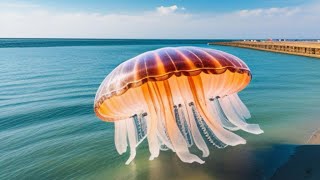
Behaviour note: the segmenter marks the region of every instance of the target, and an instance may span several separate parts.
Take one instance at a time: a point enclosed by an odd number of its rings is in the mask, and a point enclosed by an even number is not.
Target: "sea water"
[[[268,178],[274,173],[275,169],[286,161],[295,145],[304,144],[308,139],[311,133],[320,127],[319,111],[320,103],[320,59],[223,46],[210,46],[206,44],[214,40],[103,40],[95,39],[91,40],[81,39],[0,39],[0,179],[139,179],[229,179]],[[265,133],[260,135],[254,135],[243,132],[236,132],[247,140],[247,144],[223,149],[211,148],[210,157],[203,159],[207,162],[203,165],[197,164],[186,164],[181,162],[175,153],[169,151],[161,152],[159,158],[149,162],[149,154],[146,142],[139,146],[135,160],[128,166],[124,164],[130,153],[119,156],[114,148],[114,131],[113,124],[101,121],[94,115],[93,104],[95,93],[103,79],[120,63],[143,52],[167,46],[194,46],[218,49],[232,54],[241,58],[251,69],[253,78],[248,87],[238,94],[250,110],[252,117],[248,122],[260,124]],[[195,153],[200,153],[195,149],[191,149]]]

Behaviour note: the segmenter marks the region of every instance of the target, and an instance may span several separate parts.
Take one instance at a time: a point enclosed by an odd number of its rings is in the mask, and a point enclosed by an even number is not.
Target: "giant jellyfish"
[[[143,140],[147,139],[151,160],[159,156],[160,151],[171,150],[184,162],[189,163],[195,162],[204,163],[202,159],[189,151],[189,147],[196,146],[202,153],[202,157],[207,157],[209,153],[208,144],[221,148],[247,143],[247,141],[232,131],[242,130],[254,134],[259,134],[263,132],[257,124],[250,124],[245,120],[251,117],[250,113],[239,97],[237,93],[245,88],[250,83],[252,76],[249,68],[242,60],[230,54],[220,51],[211,49],[194,47],[168,47],[146,52],[122,63],[113,70],[102,82],[96,94],[94,108],[96,115],[104,121],[113,122],[115,126],[114,140],[116,149],[119,154],[125,153],[128,145],[130,149],[130,157],[125,164],[129,164],[134,158],[136,154],[136,148]]]

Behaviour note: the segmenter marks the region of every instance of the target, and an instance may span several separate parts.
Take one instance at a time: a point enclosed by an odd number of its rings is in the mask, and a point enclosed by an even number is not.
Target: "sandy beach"
[[[316,131],[312,134],[307,142],[307,144],[318,144],[319,146],[320,142],[320,129]]]

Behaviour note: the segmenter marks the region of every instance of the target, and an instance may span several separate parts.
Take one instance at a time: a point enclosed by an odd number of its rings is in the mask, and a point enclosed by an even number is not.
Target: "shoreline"
[[[254,42],[250,41],[232,41],[230,42],[212,42],[207,44],[210,45],[217,45],[228,46],[244,48],[259,50],[273,52],[288,54],[295,55],[310,57],[316,58],[320,58],[320,42],[304,41],[299,42],[295,41],[283,41],[279,42],[269,41]]]

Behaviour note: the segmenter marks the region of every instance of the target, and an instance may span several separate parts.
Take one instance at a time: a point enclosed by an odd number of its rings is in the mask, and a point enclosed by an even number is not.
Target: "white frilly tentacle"
[[[126,152],[127,146],[127,129],[126,122],[124,121],[116,121],[115,124],[115,146],[117,151],[120,155]]]
[[[131,118],[127,120],[126,121],[128,136],[128,137],[130,148],[130,156],[128,160],[127,160],[125,164],[127,164],[127,165],[135,158],[136,154],[136,147],[137,143],[136,132],[135,126],[132,118]]]
[[[236,126],[245,131],[254,134],[259,134],[263,133],[258,124],[250,124],[246,123],[244,119],[239,115],[230,101],[230,98],[226,97],[222,98],[218,98],[220,99],[218,100],[221,105],[221,106],[223,109],[225,114],[231,123],[232,123]]]
[[[209,150],[208,145],[211,144],[218,148],[222,148],[233,144],[223,139],[224,137],[219,134],[220,129],[213,129],[212,123],[213,121],[203,119],[193,102],[188,103],[179,101],[179,104],[167,109],[163,109],[159,104],[155,104],[155,110],[161,110],[161,112],[154,111],[132,116],[132,117],[123,120],[115,121],[115,146],[118,153],[122,154],[126,152],[128,144],[130,148],[130,155],[125,164],[130,164],[136,155],[136,148],[144,139],[148,139],[149,146],[149,150],[151,154],[150,161],[159,156],[159,151],[162,150],[164,151],[169,149],[175,152],[183,162],[192,163],[192,162],[205,163],[199,157],[191,153],[188,148],[192,147],[194,145],[202,152],[202,156],[205,157],[209,156]],[[234,131],[240,129],[253,134],[259,134],[263,133],[258,124],[249,124],[244,120],[250,117],[250,113],[236,93],[228,96],[207,99],[207,105],[205,106],[210,114],[221,127],[225,128],[224,131],[232,133],[226,130]],[[170,117],[175,119],[168,121],[164,119],[169,117],[169,110],[173,111]],[[167,129],[169,125],[164,123],[171,123],[170,127],[174,129]],[[187,96],[182,93],[182,97]],[[169,130],[171,134],[167,134]]]

